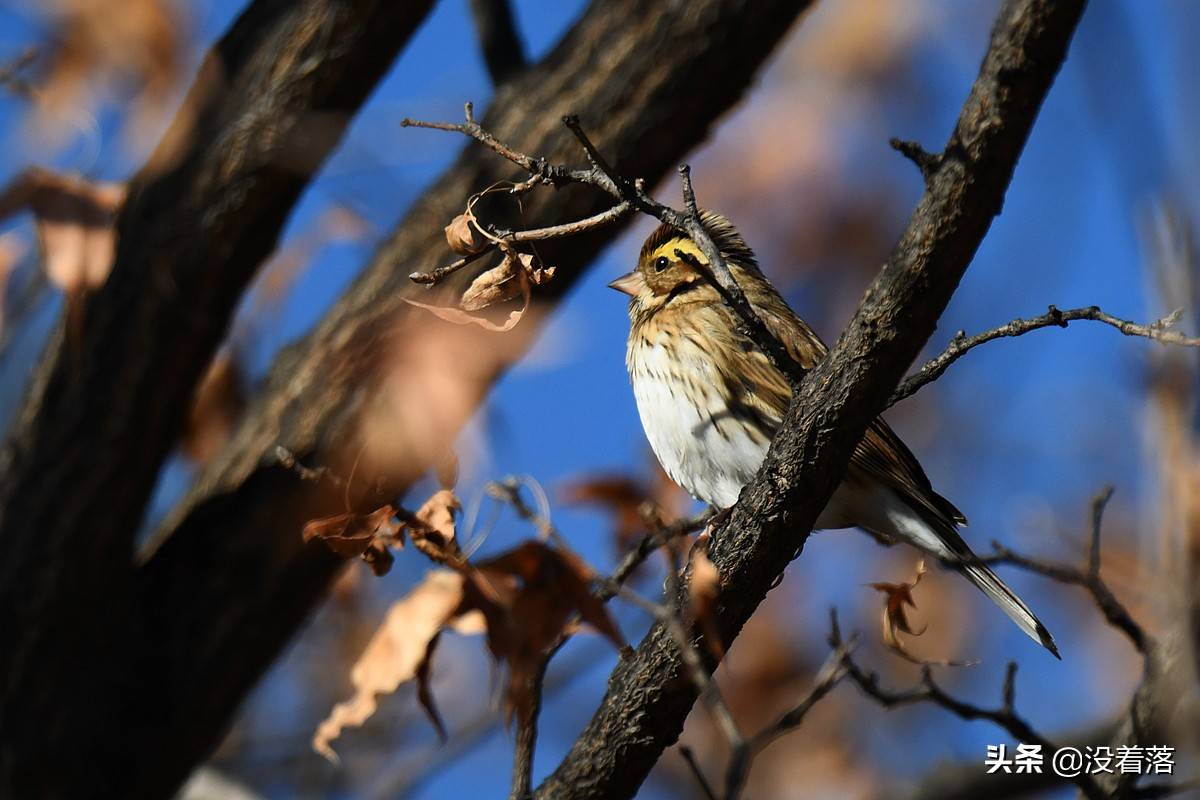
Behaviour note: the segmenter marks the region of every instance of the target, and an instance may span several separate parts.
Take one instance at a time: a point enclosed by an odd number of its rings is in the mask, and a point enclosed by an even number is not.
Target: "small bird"
[[[643,244],[636,269],[609,284],[629,296],[630,332],[625,359],[644,431],[658,460],[671,479],[700,500],[719,509],[729,509],[758,470],[790,401],[790,383],[751,339],[740,332],[736,313],[725,303],[707,271],[707,259],[695,242],[669,225],[661,225]],[[1058,657],[1053,637],[1025,603],[983,563],[968,563],[976,557],[957,530],[967,519],[951,502],[935,492],[917,459],[883,419],[876,417],[853,454],[846,476],[816,522],[815,529],[861,528],[885,543],[903,541],[947,562],[995,602],[1025,633]],[[803,369],[811,369],[825,356],[828,347],[790,308],[761,272],[753,252],[727,218],[706,210],[700,218],[759,318]]]

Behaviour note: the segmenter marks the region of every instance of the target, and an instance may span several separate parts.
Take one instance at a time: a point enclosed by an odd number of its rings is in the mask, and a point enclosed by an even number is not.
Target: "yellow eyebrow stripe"
[[[707,260],[700,249],[689,239],[674,239],[662,245],[653,252],[650,259],[652,261],[661,256],[665,256],[672,260],[676,260],[676,251],[680,251],[691,255],[702,263],[707,263]]]

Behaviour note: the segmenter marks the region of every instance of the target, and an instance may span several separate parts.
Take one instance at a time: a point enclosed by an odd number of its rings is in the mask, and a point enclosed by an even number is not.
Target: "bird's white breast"
[[[752,435],[738,419],[732,416],[722,397],[722,386],[710,354],[698,352],[689,344],[681,342],[672,355],[663,345],[663,334],[659,333],[653,342],[632,347],[628,355],[628,366],[641,421],[653,451],[668,475],[695,497],[720,508],[728,508],[735,503],[742,488],[752,478],[764,459],[769,443]]]

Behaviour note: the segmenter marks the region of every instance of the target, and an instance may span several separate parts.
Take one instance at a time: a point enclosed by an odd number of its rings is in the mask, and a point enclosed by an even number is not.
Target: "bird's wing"
[[[960,510],[934,490],[922,467],[910,450],[882,418],[875,418],[853,453],[849,467],[850,474],[881,482],[895,490],[916,509],[930,512],[952,527],[968,522]],[[742,403],[765,410],[777,425],[785,413],[790,397],[790,388],[786,379],[756,347],[746,350],[738,372],[742,386],[733,394],[745,398]],[[827,352],[827,348],[813,330],[787,307],[776,293],[773,298],[751,297],[765,324],[804,369],[812,369]]]

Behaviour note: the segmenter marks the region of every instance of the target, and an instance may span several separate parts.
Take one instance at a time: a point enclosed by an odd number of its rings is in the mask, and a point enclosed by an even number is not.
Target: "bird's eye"
[[[654,263],[655,272],[661,272],[670,266],[670,260],[664,256],[660,256]]]

